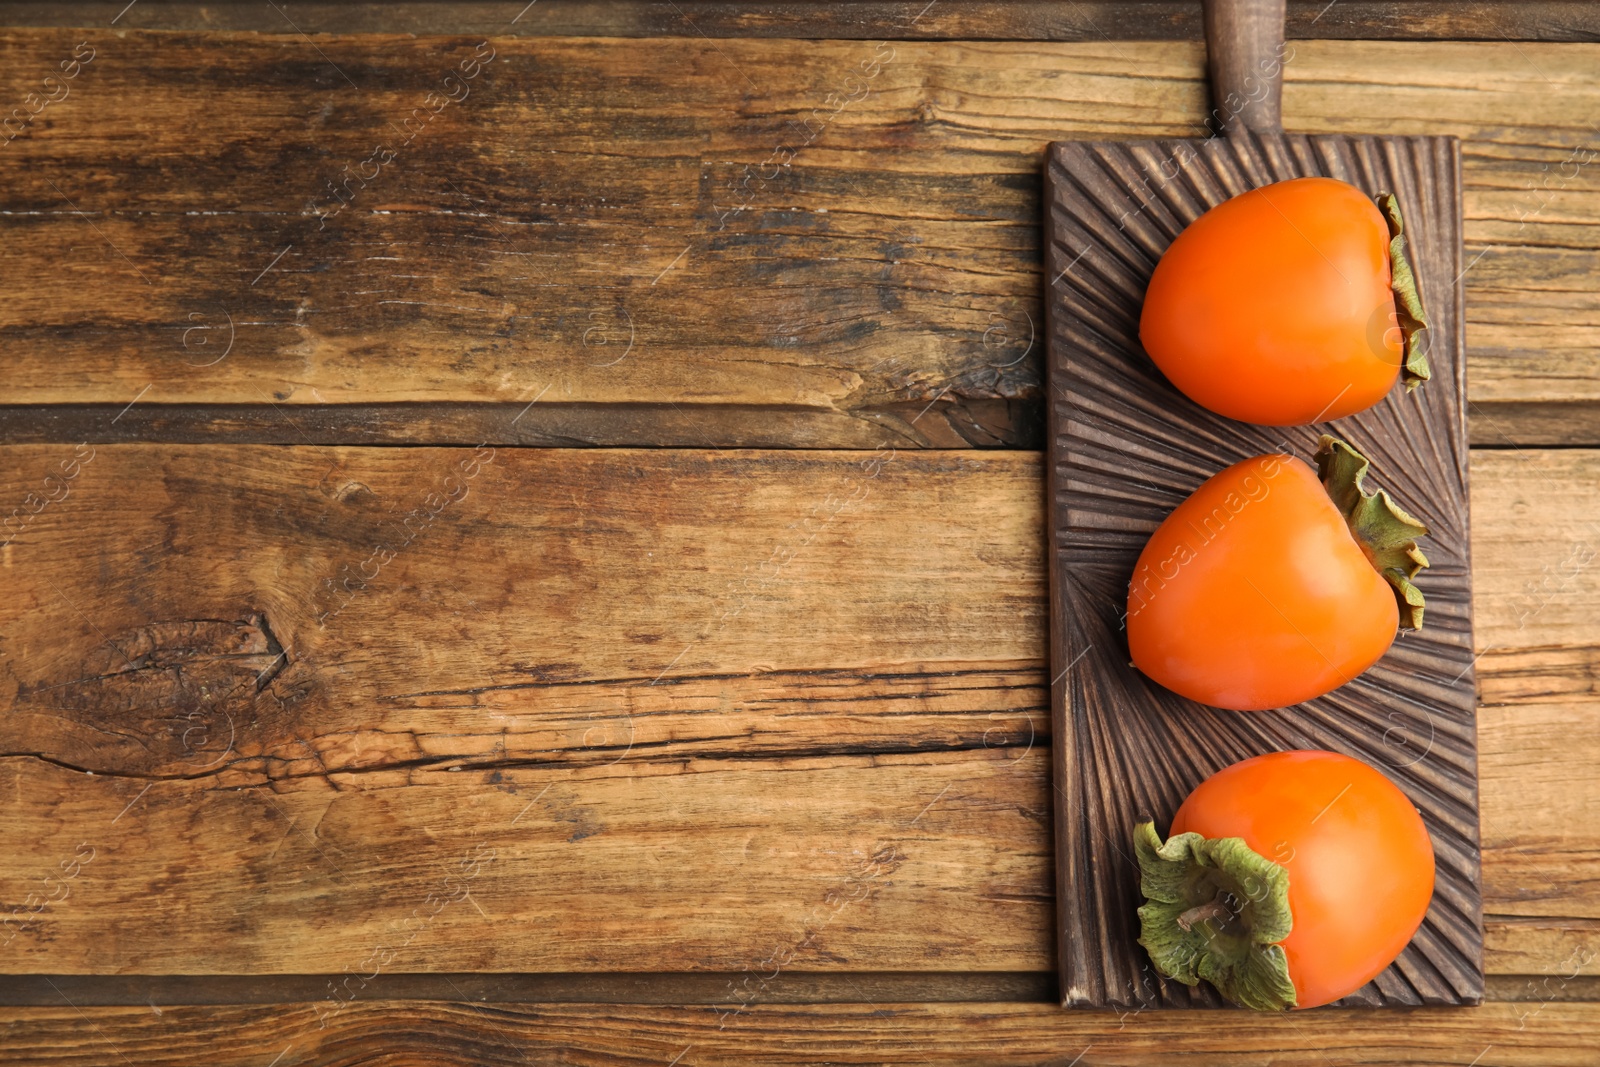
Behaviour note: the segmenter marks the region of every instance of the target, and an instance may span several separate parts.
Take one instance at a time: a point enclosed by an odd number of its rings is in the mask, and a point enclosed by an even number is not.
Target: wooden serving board
[[[1238,760],[1275,750],[1318,747],[1357,756],[1388,774],[1420,808],[1436,849],[1437,879],[1433,905],[1413,942],[1385,972],[1340,1005],[1478,1004],[1483,992],[1481,897],[1462,334],[1459,147],[1454,138],[1241,134],[1204,140],[1051,144],[1047,159],[1048,477],[1059,961],[1063,1005],[1088,1008],[1221,1006],[1206,984],[1194,990],[1158,976],[1138,943],[1138,877],[1130,842],[1136,815],[1150,813],[1164,834],[1182,798],[1209,774]],[[1230,463],[1264,452],[1286,451],[1308,461],[1322,432],[1342,435],[1374,462],[1370,483],[1386,488],[1433,531],[1422,543],[1432,565],[1418,581],[1427,599],[1425,627],[1402,635],[1375,668],[1328,696],[1278,712],[1238,713],[1205,708],[1151,683],[1130,665],[1122,614],[1136,558],[1154,527],[1203,480]],[[1399,195],[1429,326],[1432,381],[1410,395],[1398,386],[1383,404],[1333,424],[1282,428],[1249,426],[1205,411],[1173,389],[1141,349],[1136,328],[1148,276],[1171,239],[1205,210],[1251,187],[1313,174]]]

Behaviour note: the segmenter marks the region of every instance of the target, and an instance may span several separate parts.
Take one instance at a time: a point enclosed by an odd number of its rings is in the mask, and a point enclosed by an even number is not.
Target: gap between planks
[[[868,450],[884,446],[911,448],[979,448],[1039,451],[1044,443],[1043,399],[1033,397],[1009,400],[935,398],[934,403],[909,402],[850,410],[762,405],[694,405],[631,403],[543,403],[534,408],[519,403],[417,402],[270,406],[250,404],[141,404],[0,405],[0,445],[47,443],[246,444],[372,446],[455,446],[715,449],[735,448]],[[1468,433],[1473,449],[1578,448],[1600,445],[1600,401],[1469,402]]]
[[[381,993],[383,1000],[503,1003],[580,1003],[716,1005],[727,1003],[746,973],[574,973],[522,974],[456,972],[429,974],[399,973],[383,975]],[[64,997],[78,1006],[274,1004],[310,1003],[322,999],[330,982],[341,975],[26,975],[0,975],[0,1007],[59,1006]],[[930,1003],[1059,1003],[1056,975],[1049,972],[869,972],[807,973],[787,972],[762,991],[763,1003],[803,1004],[903,1002]],[[1543,976],[1490,975],[1486,991],[1486,1001],[1524,1003],[1540,1000],[1600,1002],[1600,976],[1584,975],[1563,979],[1555,996],[1536,984]]]

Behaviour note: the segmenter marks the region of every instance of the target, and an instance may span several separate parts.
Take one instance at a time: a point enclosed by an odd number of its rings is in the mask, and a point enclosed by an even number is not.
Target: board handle
[[[1286,0],[1202,0],[1212,96],[1211,124],[1220,132],[1232,133],[1242,128],[1264,133],[1282,133],[1281,103],[1282,69],[1286,53],[1284,32]]]

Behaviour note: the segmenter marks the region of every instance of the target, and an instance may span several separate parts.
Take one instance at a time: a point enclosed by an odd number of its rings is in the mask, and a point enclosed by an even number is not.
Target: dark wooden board
[[[1323,748],[1355,755],[1387,773],[1420,808],[1433,839],[1439,868],[1433,904],[1413,943],[1389,969],[1341,1005],[1475,1004],[1482,998],[1482,933],[1462,337],[1459,146],[1453,137],[1272,136],[1238,139],[1052,144],[1047,160],[1048,469],[1059,958],[1063,1004],[1076,1007],[1218,1005],[1209,986],[1192,991],[1156,976],[1137,940],[1138,879],[1129,844],[1135,816],[1148,811],[1163,833],[1182,798],[1210,773],[1243,758],[1285,748]],[[1245,714],[1203,708],[1148,681],[1130,667],[1122,619],[1132,567],[1151,530],[1202,481],[1228,464],[1261,453],[1284,450],[1308,460],[1325,425],[1279,429],[1236,423],[1201,409],[1170,387],[1138,345],[1137,320],[1147,279],[1170,240],[1204,210],[1249,188],[1292,177],[1321,174],[1400,196],[1430,326],[1433,381],[1412,395],[1397,388],[1383,404],[1337,423],[1335,431],[1373,459],[1378,482],[1429,525],[1426,628],[1401,636],[1375,668],[1330,695],[1287,710]]]
[[[0,6],[0,26],[97,26],[114,23],[117,28],[265,32],[287,32],[291,24],[309,33],[377,33],[539,35],[623,37],[672,36],[716,38],[919,39],[1115,41],[1120,40],[1197,40],[1203,37],[1200,5],[1192,0],[930,0],[786,0],[764,3],[683,0],[563,0],[559,3],[508,4],[502,0],[406,0],[400,3],[363,0],[295,0],[286,4],[177,0],[9,0]],[[1421,39],[1585,41],[1600,35],[1600,13],[1586,0],[1340,0],[1288,0],[1285,31],[1290,39]]]

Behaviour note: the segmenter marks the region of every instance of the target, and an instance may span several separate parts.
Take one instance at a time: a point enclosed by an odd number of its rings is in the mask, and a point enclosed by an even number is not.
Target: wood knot
[[[35,725],[23,729],[47,735],[29,742],[29,747],[78,766],[84,762],[83,752],[93,753],[96,773],[180,774],[220,766],[235,752],[241,729],[251,723],[256,699],[289,664],[291,659],[260,612],[239,620],[200,619],[157,622],[111,635],[67,675],[19,685],[15,711],[30,717]]]

